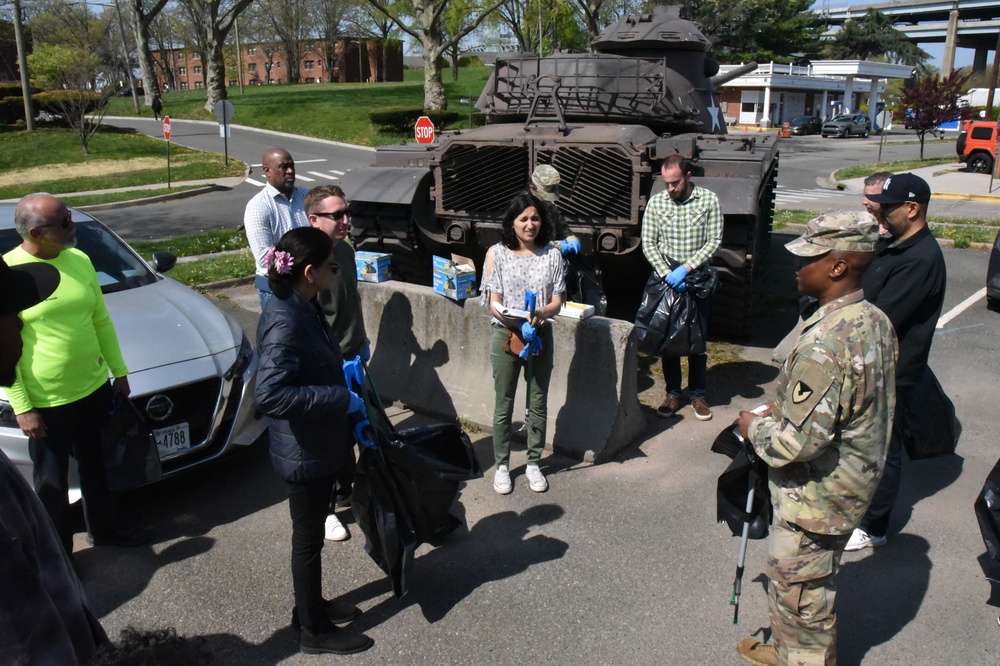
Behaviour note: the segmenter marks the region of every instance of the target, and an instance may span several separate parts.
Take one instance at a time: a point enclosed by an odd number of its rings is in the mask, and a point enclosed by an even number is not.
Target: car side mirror
[[[155,251],[152,256],[152,264],[154,269],[160,273],[164,273],[170,270],[176,265],[177,257],[172,253],[165,251]]]

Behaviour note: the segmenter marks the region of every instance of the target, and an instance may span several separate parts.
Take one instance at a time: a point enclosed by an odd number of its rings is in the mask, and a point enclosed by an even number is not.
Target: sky
[[[854,6],[863,6],[873,4],[881,0],[874,0],[870,2],[851,2],[843,0],[821,0],[813,3],[812,9],[821,9],[825,5],[831,9],[837,9]],[[944,43],[926,43],[918,45],[931,56],[930,64],[940,69],[944,51]],[[974,49],[956,48],[955,67],[972,66],[974,55]],[[992,62],[992,52],[989,60]]]

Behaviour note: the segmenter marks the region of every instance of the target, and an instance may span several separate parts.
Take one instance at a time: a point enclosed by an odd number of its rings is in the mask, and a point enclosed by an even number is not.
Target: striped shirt
[[[694,185],[690,196],[684,202],[675,202],[665,190],[654,196],[645,209],[641,232],[643,253],[657,274],[664,278],[671,270],[668,259],[677,264],[688,263],[694,270],[708,261],[722,243],[723,217],[717,195],[704,188]]]
[[[252,198],[247,204],[244,217],[244,228],[250,247],[255,259],[257,275],[267,276],[267,268],[264,264],[264,256],[269,248],[286,232],[297,227],[309,226],[309,221],[304,209],[304,201],[308,190],[302,187],[294,187],[291,200],[269,183],[266,183],[264,189]]]

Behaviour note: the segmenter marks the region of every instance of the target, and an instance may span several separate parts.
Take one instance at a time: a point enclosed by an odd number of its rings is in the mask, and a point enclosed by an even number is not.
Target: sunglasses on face
[[[61,221],[51,224],[42,225],[38,225],[34,228],[56,228],[69,229],[72,223],[72,218],[68,217]]]
[[[323,217],[331,219],[338,222],[344,218],[344,217],[349,215],[349,210],[344,210],[329,212],[316,212],[312,214],[319,217]]]

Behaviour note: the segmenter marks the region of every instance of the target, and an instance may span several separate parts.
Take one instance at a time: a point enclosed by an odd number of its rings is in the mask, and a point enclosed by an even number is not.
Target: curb
[[[237,286],[253,284],[255,277],[254,275],[241,277],[233,278],[212,282],[195,284],[193,287],[210,291],[215,290],[219,290]]]
[[[98,204],[83,206],[73,206],[79,210],[97,212],[116,209],[134,205],[141,205],[188,198],[213,191],[227,189],[217,185],[210,185],[180,192],[158,195],[103,204]]]

